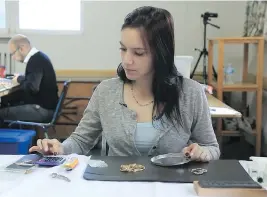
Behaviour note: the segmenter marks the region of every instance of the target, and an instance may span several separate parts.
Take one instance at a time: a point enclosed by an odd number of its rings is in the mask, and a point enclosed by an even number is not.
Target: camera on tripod
[[[193,78],[195,72],[199,62],[202,56],[203,56],[203,74],[204,84],[207,84],[207,76],[206,69],[207,65],[206,60],[207,60],[208,52],[206,48],[206,27],[208,24],[218,29],[220,28],[220,27],[216,25],[209,22],[208,21],[212,20],[209,18],[216,18],[218,17],[218,13],[206,12],[203,14],[201,14],[202,19],[203,17],[204,31],[204,45],[202,50],[198,49],[194,49],[196,50],[200,52],[200,53],[194,68],[190,76],[190,78]],[[217,80],[217,74],[215,69],[213,65],[212,67],[215,79]]]
[[[201,14],[201,17],[204,18],[217,18],[218,17],[218,13],[206,12],[203,14]]]

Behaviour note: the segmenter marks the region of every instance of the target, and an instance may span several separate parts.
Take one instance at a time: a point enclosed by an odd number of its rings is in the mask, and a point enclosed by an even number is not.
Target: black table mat
[[[208,163],[192,162],[180,166],[172,167],[163,167],[152,164],[149,157],[127,157],[105,156],[92,156],[91,159],[94,160],[100,160],[105,161],[109,167],[99,168],[92,167],[88,165],[84,173],[83,178],[88,180],[109,181],[132,181],[163,182],[191,183],[197,180],[204,180],[245,181],[251,181],[251,178],[243,168],[240,164],[238,160],[218,160],[212,161]],[[119,167],[123,164],[129,164],[134,163],[141,164],[145,166],[145,170],[138,172],[121,172]],[[190,171],[194,168],[204,168],[208,170],[208,172],[202,175],[195,175]]]

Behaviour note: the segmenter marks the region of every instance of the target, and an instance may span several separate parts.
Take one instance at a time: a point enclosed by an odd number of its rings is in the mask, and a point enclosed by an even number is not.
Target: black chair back
[[[68,80],[64,82],[64,84],[63,89],[59,98],[59,100],[55,111],[51,122],[52,125],[55,125],[58,119],[61,114],[63,104],[68,91],[68,90],[71,80]]]

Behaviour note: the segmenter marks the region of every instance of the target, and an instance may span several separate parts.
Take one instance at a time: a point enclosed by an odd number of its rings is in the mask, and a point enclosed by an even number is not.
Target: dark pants
[[[53,114],[54,113],[52,110],[48,110],[43,108],[38,105],[34,104],[24,104],[26,105],[22,105],[12,106],[8,107],[0,108],[0,118],[3,120],[16,120],[33,122],[44,123],[50,122],[52,120]]]

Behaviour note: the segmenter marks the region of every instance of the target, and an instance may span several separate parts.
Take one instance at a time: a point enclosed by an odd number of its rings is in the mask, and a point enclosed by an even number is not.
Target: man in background
[[[47,55],[33,47],[27,37],[23,35],[16,35],[11,38],[8,44],[8,49],[11,55],[14,60],[26,64],[26,68],[25,75],[21,75],[15,74],[12,80],[16,83],[20,83],[20,89],[12,93],[1,98],[0,118],[3,120],[18,120],[36,122],[46,122],[51,120],[58,101],[58,89],[56,79],[56,75],[52,64],[50,60]]]

